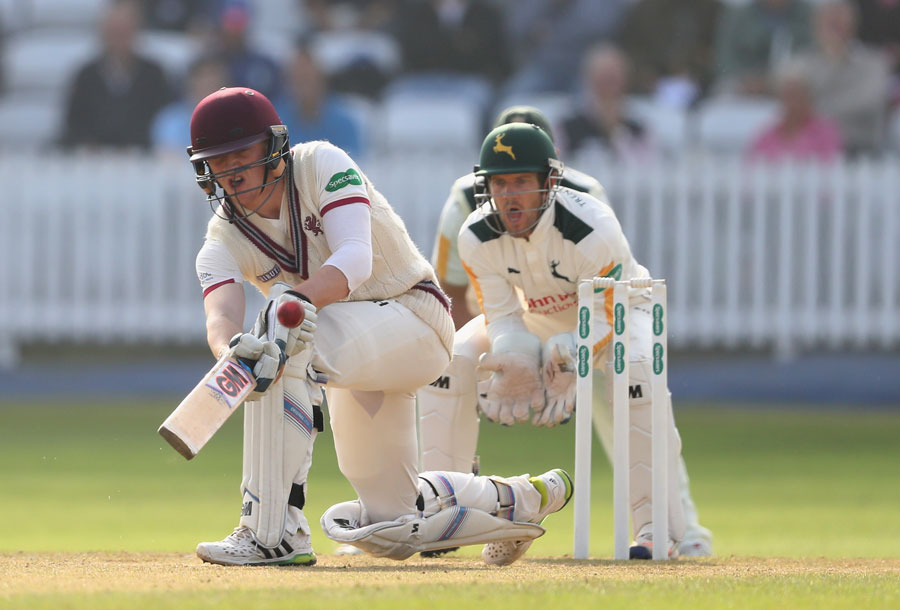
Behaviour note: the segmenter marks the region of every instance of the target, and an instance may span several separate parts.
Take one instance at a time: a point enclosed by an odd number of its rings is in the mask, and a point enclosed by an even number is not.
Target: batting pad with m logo
[[[436,388],[443,389],[450,389],[450,377],[445,375],[440,377],[430,384],[429,385]]]

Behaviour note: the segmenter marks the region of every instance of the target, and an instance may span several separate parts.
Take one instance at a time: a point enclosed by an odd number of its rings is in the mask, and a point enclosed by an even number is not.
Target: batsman
[[[649,277],[648,271],[635,260],[615,214],[605,199],[564,183],[567,174],[546,131],[533,123],[512,122],[499,125],[485,137],[474,177],[474,195],[477,205],[458,230],[458,254],[482,313],[457,331],[452,361],[442,376],[418,393],[423,467],[471,471],[477,442],[479,412],[489,420],[506,425],[526,422],[545,427],[568,422],[575,407],[575,338],[578,282],[598,276],[628,279]],[[631,317],[630,480],[633,535],[632,558],[650,558],[652,546],[650,357],[651,316],[647,289],[633,289],[629,296]],[[710,555],[711,534],[697,522],[680,457],[680,439],[672,418],[669,443],[669,540],[665,541],[670,558],[678,555],[680,542],[687,554]],[[596,334],[603,338],[594,346],[595,370],[605,370],[611,330],[612,294],[600,299],[594,317],[601,325]],[[596,409],[597,431],[607,451],[612,447],[610,409]],[[601,394],[593,399],[594,405],[611,404]],[[689,510],[690,538],[685,537],[685,515]],[[544,118],[534,108],[531,117]]]
[[[242,508],[238,527],[223,540],[198,544],[197,553],[202,560],[223,565],[314,564],[310,526],[304,513],[314,440],[324,424],[321,405],[326,394],[339,468],[359,497],[331,507],[320,521],[329,538],[379,556],[402,560],[416,552],[469,544],[485,544],[484,560],[497,564],[513,562],[528,546],[524,543],[542,534],[541,520],[564,507],[574,493],[569,475],[558,468],[537,476],[483,477],[457,472],[419,472],[414,393],[448,366],[454,333],[448,300],[435,281],[433,269],[412,242],[400,218],[347,153],[323,140],[290,145],[287,131],[268,98],[253,89],[236,87],[219,89],[199,102],[192,115],[189,154],[197,182],[215,211],[195,264],[203,291],[208,345],[216,356],[236,357],[253,375],[257,387],[244,404]],[[244,282],[250,283],[268,298],[251,331],[244,332]],[[304,308],[303,322],[294,329],[276,314],[288,302]]]

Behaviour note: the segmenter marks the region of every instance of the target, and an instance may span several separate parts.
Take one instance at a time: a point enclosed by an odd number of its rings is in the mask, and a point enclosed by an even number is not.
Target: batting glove
[[[280,377],[286,361],[285,353],[275,341],[265,341],[250,333],[237,333],[229,343],[229,348],[233,356],[237,358],[256,380],[257,384],[253,392],[248,395],[248,400],[257,400],[265,394],[268,390]]]
[[[489,377],[478,384],[478,404],[481,411],[491,421],[507,425],[528,421],[531,409],[538,411],[544,408],[544,392],[540,372],[540,338],[530,333],[518,332],[500,336],[495,340],[491,353],[483,354],[479,361],[479,370],[482,374],[491,373]]]
[[[542,351],[543,356],[542,375],[546,399],[546,404],[543,410],[535,413],[532,421],[533,425],[550,427],[568,422],[575,407],[576,375],[576,346],[574,336],[570,333],[561,333],[550,338],[545,344]]]
[[[253,331],[256,336],[281,343],[287,357],[293,356],[311,346],[316,328],[317,309],[305,296],[291,289],[290,285],[283,283],[276,283],[270,290],[269,299],[258,315]],[[280,306],[289,301],[296,301],[304,308],[305,314],[303,322],[295,328],[289,328],[282,325],[277,318],[277,311]]]

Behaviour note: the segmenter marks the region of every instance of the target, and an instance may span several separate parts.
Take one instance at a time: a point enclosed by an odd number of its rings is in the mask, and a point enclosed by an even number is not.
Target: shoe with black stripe
[[[197,547],[197,555],[205,562],[223,565],[244,565],[249,566],[272,565],[295,565],[310,566],[316,564],[316,556],[312,548],[310,535],[299,531],[294,533],[286,532],[280,543],[273,547],[266,547],[260,544],[251,530],[245,526],[238,526],[231,534],[221,541],[200,543]]]

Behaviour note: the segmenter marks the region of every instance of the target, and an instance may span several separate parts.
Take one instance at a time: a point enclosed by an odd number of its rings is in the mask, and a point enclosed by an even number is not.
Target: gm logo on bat
[[[252,379],[243,367],[231,360],[225,360],[206,385],[225,402],[228,407],[232,409],[241,403],[246,394],[252,390]]]

